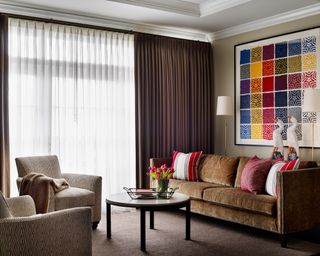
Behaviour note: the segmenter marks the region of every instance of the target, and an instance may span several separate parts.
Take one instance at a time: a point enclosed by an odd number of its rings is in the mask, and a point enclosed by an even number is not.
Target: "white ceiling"
[[[30,15],[34,14],[35,16],[72,21],[77,17],[79,22],[97,23],[112,27],[130,29],[145,32],[149,32],[154,29],[155,33],[164,34],[177,33],[178,37],[192,37],[201,40],[208,38],[223,37],[223,34],[227,35],[236,34],[235,29],[244,32],[239,26],[257,24],[256,28],[263,23],[270,24],[270,20],[275,20],[279,23],[295,18],[299,18],[320,13],[320,0],[53,0],[26,0],[0,1],[0,11],[5,11],[18,14]]]

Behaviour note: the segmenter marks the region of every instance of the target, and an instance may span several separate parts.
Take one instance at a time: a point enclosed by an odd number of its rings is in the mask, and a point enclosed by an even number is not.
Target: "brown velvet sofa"
[[[199,181],[195,182],[172,179],[170,181],[169,186],[173,188],[178,188],[177,192],[190,196],[191,200],[191,211],[200,214],[238,223],[280,234],[281,246],[286,247],[287,243],[287,234],[312,229],[320,224],[320,169],[315,162],[301,162],[298,170],[277,173],[277,191],[279,191],[278,197],[271,196],[267,194],[254,194],[247,192],[241,190],[240,186],[242,170],[250,157],[234,157],[214,155],[202,155],[199,162],[198,173]],[[150,161],[151,166],[159,166],[163,164],[172,165],[172,158],[152,158]]]

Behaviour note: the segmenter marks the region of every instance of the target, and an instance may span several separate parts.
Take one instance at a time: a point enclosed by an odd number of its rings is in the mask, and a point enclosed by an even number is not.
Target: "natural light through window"
[[[70,172],[99,175],[103,177],[103,195],[122,191],[123,186],[135,186],[135,143],[134,68],[134,42],[133,35],[69,26],[15,19],[9,19],[9,97],[11,161],[11,182],[12,194],[17,193],[15,181],[17,174],[14,159],[19,156],[26,156],[52,154],[58,155],[62,172]]]

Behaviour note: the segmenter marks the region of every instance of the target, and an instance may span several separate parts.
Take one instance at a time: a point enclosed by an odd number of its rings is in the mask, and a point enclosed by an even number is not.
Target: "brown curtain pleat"
[[[6,197],[10,197],[10,174],[9,151],[9,131],[8,96],[8,18],[4,15],[0,15],[0,108],[1,106],[0,115],[0,135],[1,139],[0,152],[0,189]]]
[[[135,34],[135,73],[136,121],[137,187],[148,187],[148,180],[145,174],[151,157],[166,157],[171,156],[174,149],[182,152],[201,151],[212,154],[214,149],[213,140],[213,113],[214,92],[213,81],[213,50],[211,44],[202,42],[178,39],[145,34]]]

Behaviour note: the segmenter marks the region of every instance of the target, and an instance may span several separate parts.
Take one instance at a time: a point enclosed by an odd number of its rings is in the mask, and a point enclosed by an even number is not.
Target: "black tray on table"
[[[123,187],[123,189],[127,192],[131,199],[170,199],[174,193],[176,189],[177,188],[168,188],[168,191],[166,192],[157,192],[155,188],[147,189],[143,189],[131,188]]]

